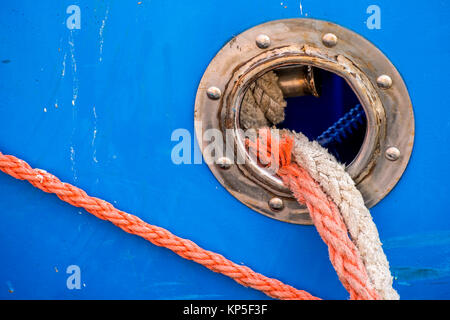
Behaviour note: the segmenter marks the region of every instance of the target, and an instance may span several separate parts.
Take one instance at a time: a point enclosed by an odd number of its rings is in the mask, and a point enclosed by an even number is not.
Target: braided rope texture
[[[276,160],[277,174],[291,191],[299,202],[306,204],[313,222],[321,237],[328,247],[330,260],[340,280],[349,293],[352,300],[376,300],[381,299],[373,287],[355,244],[349,238],[346,226],[336,205],[322,190],[319,185],[306,170],[291,161],[291,157],[294,140],[291,136],[284,134],[279,142],[273,138],[269,129],[259,129],[259,137],[257,141],[246,140],[247,145],[252,153],[259,158],[260,163],[272,166]],[[274,143],[278,143],[279,159],[272,155],[271,150]]]
[[[61,181],[53,175],[43,170],[31,168],[26,162],[10,155],[3,155],[0,151],[0,170],[16,179],[28,181],[35,187],[45,192],[55,194],[62,200],[76,207],[80,207],[102,220],[107,220],[127,232],[141,237],[158,246],[171,250],[183,258],[194,261],[213,271],[227,276],[244,286],[253,288],[260,291],[273,298],[291,300],[321,300],[304,291],[296,289],[277,280],[258,273],[245,266],[236,264],[219,254],[203,249],[191,241],[174,235],[167,230],[147,223],[135,216],[117,209],[111,204],[103,200],[88,195],[81,189]]]
[[[381,298],[387,300],[398,300],[400,295],[392,288],[393,279],[389,267],[389,263],[383,251],[377,228],[367,207],[365,206],[363,198],[349,174],[345,171],[345,167],[337,162],[335,158],[316,142],[309,141],[307,137],[300,133],[294,133],[295,141],[295,145],[293,153],[296,162],[301,164],[314,180],[318,182],[322,188],[330,197],[338,207],[346,224],[352,240],[356,245],[358,249],[372,283]]]

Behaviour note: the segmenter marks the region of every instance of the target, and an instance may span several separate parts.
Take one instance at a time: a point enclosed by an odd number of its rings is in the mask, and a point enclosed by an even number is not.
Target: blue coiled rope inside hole
[[[365,118],[365,113],[361,105],[357,104],[356,106],[349,111],[329,128],[316,138],[319,144],[324,147],[327,148],[334,144],[338,144],[344,141],[359,128],[364,124]]]

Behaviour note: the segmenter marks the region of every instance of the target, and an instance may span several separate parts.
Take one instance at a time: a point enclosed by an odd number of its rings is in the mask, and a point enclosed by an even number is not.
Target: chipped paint
[[[10,281],[6,281],[6,283],[8,290],[9,293],[14,293],[14,289]]]
[[[102,62],[103,56],[103,49],[104,39],[103,34],[107,19],[108,19],[109,9],[109,5],[106,9],[105,15],[100,28],[99,33],[100,42],[99,55],[99,62]]]
[[[69,38],[68,42],[70,51],[71,64],[72,68],[72,105],[75,106],[76,101],[78,97],[78,91],[79,89],[78,84],[78,80],[77,67],[75,55],[75,45],[73,35],[74,30],[71,30],[69,34]]]
[[[418,233],[405,236],[397,237],[390,238],[383,241],[383,248],[386,250],[400,248],[420,248],[427,247],[444,246],[450,249],[450,231],[439,231],[441,232],[423,233]]]
[[[70,156],[71,166],[71,170],[73,174],[73,180],[76,181],[77,181],[78,177],[77,176],[77,172],[75,166],[75,150],[73,144],[70,148]]]
[[[61,79],[62,78],[64,78],[66,70],[66,65],[67,53],[65,53],[64,56],[62,63]]]
[[[95,142],[97,134],[97,116],[95,106],[95,104],[93,108],[94,120],[94,127],[93,136],[92,140],[91,145],[93,148],[93,158],[94,162],[98,163],[98,161],[96,157],[96,151],[97,151],[95,146]]]
[[[68,44],[69,44],[71,64],[72,68],[72,117],[73,127],[70,140],[70,153],[71,169],[73,176],[74,181],[77,181],[78,178],[75,166],[75,150],[73,142],[73,139],[75,135],[77,119],[77,110],[76,103],[78,96],[79,87],[78,86],[78,82],[77,65],[75,55],[75,44],[73,34],[74,30],[70,30]]]
[[[450,277],[450,267],[432,268],[434,267],[391,267],[391,271],[396,278],[399,282],[399,284],[404,283],[410,284],[410,282],[417,281],[425,281]]]

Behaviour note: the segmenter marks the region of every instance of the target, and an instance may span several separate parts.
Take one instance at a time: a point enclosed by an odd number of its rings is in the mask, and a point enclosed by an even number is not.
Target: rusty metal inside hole
[[[269,71],[251,83],[244,96],[240,111],[240,127],[244,129],[256,129],[275,126],[279,129],[286,129],[301,132],[311,140],[316,140],[342,163],[348,165],[354,160],[361,148],[366,133],[367,121],[365,113],[358,98],[352,89],[343,78],[331,72],[310,66],[295,65],[282,67]]]

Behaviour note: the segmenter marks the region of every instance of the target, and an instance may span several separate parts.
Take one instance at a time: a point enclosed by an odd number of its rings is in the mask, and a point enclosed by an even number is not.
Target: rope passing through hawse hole
[[[326,150],[308,140],[300,134],[284,134],[280,140],[272,139],[270,129],[260,129],[258,141],[247,141],[250,151],[258,153],[268,163],[276,162],[279,168],[277,173],[299,202],[306,204],[315,225],[321,237],[328,246],[330,259],[342,283],[349,293],[351,299],[399,299],[398,295],[392,287],[392,278],[387,260],[383,252],[376,228],[353,182],[344,170]],[[0,170],[19,180],[25,180],[45,192],[55,194],[62,200],[76,207],[80,207],[102,220],[107,220],[127,232],[141,237],[156,245],[171,250],[183,258],[194,261],[213,271],[227,276],[244,286],[259,290],[271,297],[279,299],[317,300],[320,299],[302,290],[296,289],[275,279],[264,276],[245,266],[239,265],[216,253],[203,249],[191,241],[174,235],[167,230],[147,223],[135,216],[117,209],[107,201],[87,195],[85,191],[67,183],[62,182],[55,176],[43,170],[31,168],[26,162],[11,155],[5,155],[0,152]],[[279,157],[274,157],[270,151],[275,142],[279,145]],[[261,143],[266,143],[265,154],[257,150]]]

